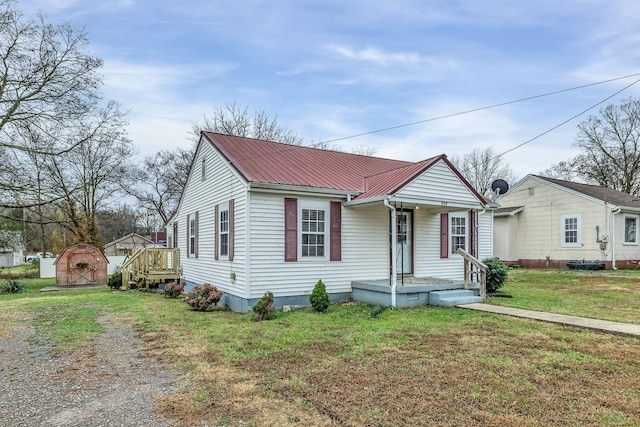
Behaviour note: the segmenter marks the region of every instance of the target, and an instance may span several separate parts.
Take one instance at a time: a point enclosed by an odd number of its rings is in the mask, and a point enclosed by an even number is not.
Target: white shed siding
[[[548,256],[552,260],[587,259],[598,259],[602,258],[596,238],[596,225],[599,226],[601,235],[610,233],[608,225],[608,210],[602,202],[596,202],[529,178],[498,201],[503,206],[525,206],[524,210],[519,214],[518,247],[518,259],[544,259]],[[561,247],[561,215],[573,215],[578,213],[581,217],[581,246],[573,247]]]
[[[178,247],[180,248],[184,279],[195,284],[210,283],[225,292],[245,297],[245,228],[246,186],[209,144],[201,144],[194,160],[193,165],[178,212],[174,217],[178,222]],[[234,199],[234,261],[222,260],[214,261],[214,249],[215,205],[227,202]],[[187,215],[195,215],[197,210],[199,218],[198,235],[198,258],[187,255]],[[206,179],[202,180],[201,167],[203,159],[206,159]],[[237,275],[234,282],[230,276],[232,272]],[[167,229],[171,229],[170,223]]]
[[[421,199],[434,200],[445,202],[454,206],[459,203],[472,204],[480,204],[477,198],[471,191],[448,166],[444,161],[439,161],[401,190],[395,195],[401,198],[417,200]]]
[[[259,298],[267,291],[272,291],[276,297],[310,294],[316,282],[322,278],[329,293],[351,292],[351,281],[355,280],[388,278],[389,253],[388,248],[388,210],[380,205],[368,207],[342,208],[342,260],[338,261],[303,259],[299,257],[297,262],[284,262],[284,196],[264,193],[251,193],[251,246],[250,250],[251,266],[251,298]],[[328,204],[329,200],[325,198],[298,197],[298,204],[309,202],[323,202]]]

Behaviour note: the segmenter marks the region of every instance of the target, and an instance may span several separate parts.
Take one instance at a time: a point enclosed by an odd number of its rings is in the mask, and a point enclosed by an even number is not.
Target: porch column
[[[384,205],[390,210],[391,218],[391,307],[395,309],[396,305],[397,275],[396,269],[397,259],[397,241],[396,208],[390,204],[388,200],[384,199]]]

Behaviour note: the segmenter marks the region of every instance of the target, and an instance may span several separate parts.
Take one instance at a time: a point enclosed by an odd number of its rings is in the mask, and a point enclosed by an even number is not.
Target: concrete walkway
[[[567,315],[506,307],[480,303],[457,305],[457,307],[461,308],[506,315],[548,322],[577,327],[597,330],[610,333],[640,337],[640,325],[586,318]]]

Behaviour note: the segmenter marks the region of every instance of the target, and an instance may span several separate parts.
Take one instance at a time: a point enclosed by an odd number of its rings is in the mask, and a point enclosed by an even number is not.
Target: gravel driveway
[[[0,338],[0,426],[170,426],[171,421],[155,413],[156,406],[153,397],[169,395],[177,386],[177,375],[158,365],[157,361],[143,355],[144,342],[135,336],[131,330],[114,322],[110,317],[105,316],[97,319],[107,330],[85,348],[72,352],[52,352],[48,348],[32,345],[26,340],[33,331],[28,327],[15,331],[10,338]]]

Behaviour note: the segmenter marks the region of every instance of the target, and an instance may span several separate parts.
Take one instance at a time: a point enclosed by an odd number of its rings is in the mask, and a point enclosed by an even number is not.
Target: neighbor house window
[[[303,208],[301,211],[301,253],[302,257],[325,257],[326,234],[325,217],[325,209],[307,209]]]
[[[205,180],[206,178],[206,159],[202,159],[201,164],[201,176],[202,180]]]
[[[624,216],[624,244],[638,244],[638,231],[637,227],[638,223],[638,216]]]
[[[570,247],[577,246],[581,246],[581,216],[577,214],[575,215],[565,215],[561,216],[561,246]]]
[[[219,248],[221,256],[228,256],[229,252],[229,212],[228,208],[220,211],[219,216],[219,234],[220,244]]]
[[[450,228],[449,232],[450,238],[450,252],[453,254],[457,253],[457,250],[460,249],[466,250],[467,244],[466,245],[467,237],[467,219],[466,215],[450,214]]]

